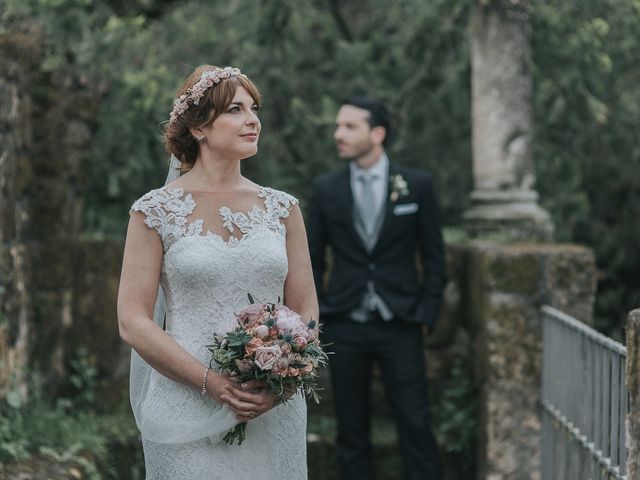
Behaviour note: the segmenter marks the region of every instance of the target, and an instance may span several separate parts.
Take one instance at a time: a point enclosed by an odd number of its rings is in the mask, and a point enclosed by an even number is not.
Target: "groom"
[[[348,167],[317,177],[312,191],[308,228],[310,251],[320,303],[320,319],[323,323],[324,341],[331,344],[330,368],[338,423],[337,450],[343,479],[369,480],[374,478],[370,432],[372,367],[378,365],[392,411],[398,427],[399,443],[407,479],[440,480],[440,472],[435,440],[430,427],[427,385],[423,354],[423,331],[432,329],[436,323],[445,283],[445,264],[438,205],[429,173],[392,164],[384,149],[390,132],[390,115],[384,104],[370,97],[354,97],[345,101],[338,112],[334,136],[339,156],[349,161]],[[331,269],[325,286],[326,248],[331,250]]]

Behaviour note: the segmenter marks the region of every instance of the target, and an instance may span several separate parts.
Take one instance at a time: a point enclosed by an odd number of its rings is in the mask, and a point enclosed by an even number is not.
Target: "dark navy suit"
[[[330,365],[338,423],[337,450],[343,478],[365,480],[374,478],[370,438],[371,376],[374,364],[378,364],[398,430],[400,447],[408,479],[439,480],[440,472],[435,442],[430,426],[423,348],[423,327],[433,328],[436,323],[446,281],[444,252],[438,203],[433,189],[430,175],[423,171],[398,166],[390,162],[388,176],[406,182],[406,190],[393,195],[393,181],[389,183],[378,236],[373,242],[364,240],[357,226],[349,167],[322,175],[314,182],[307,224],[311,257],[319,300],[324,342],[331,343]],[[366,323],[354,321],[350,313],[360,307],[369,282],[393,314],[391,321],[383,320],[377,311],[372,311]],[[332,265],[326,279],[327,264],[330,257]]]

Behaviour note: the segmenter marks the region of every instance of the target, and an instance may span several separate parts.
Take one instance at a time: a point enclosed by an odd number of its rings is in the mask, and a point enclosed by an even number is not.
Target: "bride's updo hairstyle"
[[[165,149],[181,161],[183,171],[191,170],[196,161],[199,150],[199,143],[190,132],[189,128],[200,128],[210,125],[231,103],[235,95],[237,87],[241,86],[245,88],[259,107],[261,102],[261,96],[255,84],[237,68],[202,65],[195,69],[178,90],[170,118],[164,129]]]

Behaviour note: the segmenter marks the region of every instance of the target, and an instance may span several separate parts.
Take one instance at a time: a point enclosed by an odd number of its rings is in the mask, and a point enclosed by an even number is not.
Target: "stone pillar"
[[[476,478],[484,480],[540,479],[542,422],[540,407],[541,363],[542,340],[540,306],[549,304],[587,323],[591,322],[596,285],[595,278],[596,270],[594,256],[590,250],[575,245],[523,244],[502,245],[474,242],[468,246],[468,280],[467,309],[475,351],[476,367],[475,376],[480,394],[480,408],[478,426],[478,469]]]
[[[636,479],[640,478],[640,308],[631,312],[628,318],[626,335],[627,353],[627,370],[626,381],[630,399],[630,410],[626,420],[627,426],[627,433],[626,438],[628,451],[627,470],[627,479]]]
[[[549,240],[552,236],[552,226],[549,214],[538,205],[538,195],[534,188],[535,178],[532,160],[532,78],[530,66],[530,57],[528,0],[479,0],[474,10],[471,48],[472,76],[472,145],[474,180],[474,189],[471,195],[471,207],[465,214],[466,228],[474,236],[497,232],[505,233],[511,238],[523,240]]]

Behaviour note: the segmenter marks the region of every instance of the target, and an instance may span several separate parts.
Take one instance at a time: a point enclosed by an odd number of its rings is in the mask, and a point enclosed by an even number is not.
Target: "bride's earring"
[[[202,136],[196,136],[195,139],[196,139],[198,143],[206,143],[206,139],[207,140],[205,135],[200,135]]]

